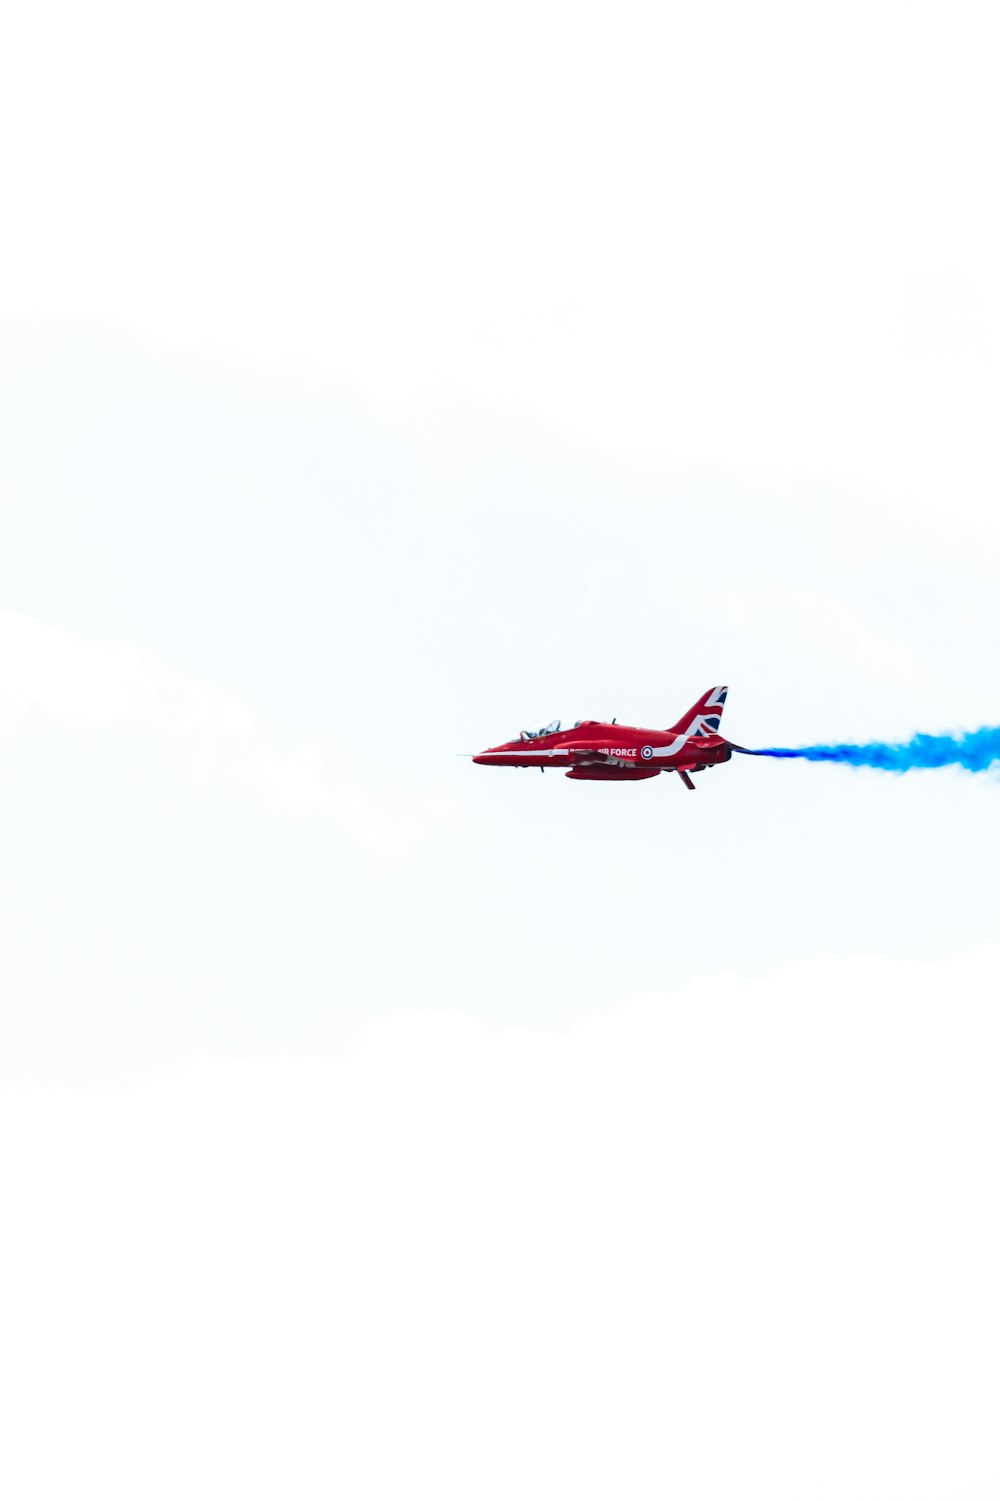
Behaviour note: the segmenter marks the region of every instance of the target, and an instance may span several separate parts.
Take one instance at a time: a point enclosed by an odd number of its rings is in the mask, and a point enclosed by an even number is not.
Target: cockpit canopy
[[[531,741],[557,733],[561,727],[561,721],[557,720],[536,731],[521,730],[520,737],[522,741]]]
[[[557,733],[561,727],[561,721],[557,720],[536,731],[521,730],[519,738],[523,741],[533,741]],[[574,729],[585,723],[589,723],[593,721],[582,721],[578,720],[573,725]]]

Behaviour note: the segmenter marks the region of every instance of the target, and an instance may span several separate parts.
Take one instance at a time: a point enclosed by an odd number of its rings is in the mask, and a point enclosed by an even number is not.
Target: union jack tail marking
[[[690,734],[695,737],[702,737],[719,734],[722,714],[728,691],[727,687],[722,686],[709,689],[676,724],[670,727],[671,732],[679,734]]]

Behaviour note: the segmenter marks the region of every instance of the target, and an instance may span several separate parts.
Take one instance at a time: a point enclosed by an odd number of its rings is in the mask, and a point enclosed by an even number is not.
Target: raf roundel
[[[654,753],[652,747],[648,745],[643,745],[640,752],[642,759],[647,760],[652,759]]]

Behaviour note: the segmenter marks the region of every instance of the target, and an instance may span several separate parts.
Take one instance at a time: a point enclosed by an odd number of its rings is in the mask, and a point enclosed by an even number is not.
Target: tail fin
[[[719,734],[721,718],[728,691],[726,686],[711,688],[691,707],[671,729],[671,733],[690,733],[697,737]]]

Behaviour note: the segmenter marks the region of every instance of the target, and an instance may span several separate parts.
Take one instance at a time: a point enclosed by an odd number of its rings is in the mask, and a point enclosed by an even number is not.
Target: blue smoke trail
[[[816,745],[794,748],[773,747],[751,751],[734,745],[733,750],[745,754],[778,758],[791,758],[833,762],[859,767],[870,767],[895,773],[957,765],[971,772],[985,771],[1000,759],[1000,727],[987,727],[957,735],[937,735],[917,734],[907,743],[871,742],[859,745],[846,744]]]

